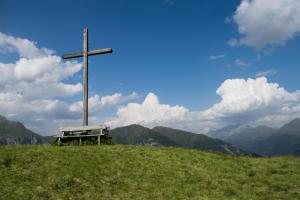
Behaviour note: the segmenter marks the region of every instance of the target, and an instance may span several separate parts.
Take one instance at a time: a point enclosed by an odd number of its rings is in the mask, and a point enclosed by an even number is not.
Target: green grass
[[[43,145],[45,146],[13,146],[0,148],[0,199],[122,199],[210,199],[214,200],[223,199],[249,200],[254,199],[273,199],[300,199],[300,159],[291,157],[265,158],[232,157],[219,154],[177,148],[166,148],[116,145],[110,146],[69,146],[59,147]]]

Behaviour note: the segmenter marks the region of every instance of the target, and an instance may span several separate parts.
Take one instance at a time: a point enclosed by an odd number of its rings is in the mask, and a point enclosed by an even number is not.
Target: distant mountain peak
[[[7,122],[8,121],[7,118],[1,115],[0,116],[0,122]]]
[[[116,128],[111,131],[111,134],[115,142],[122,144],[142,145],[169,146],[188,148],[196,149],[200,150],[217,151],[222,152],[226,154],[233,155],[253,155],[250,153],[242,150],[235,147],[228,143],[224,142],[220,140],[214,139],[202,134],[198,134],[182,130],[161,126],[153,127],[155,128],[151,129],[138,125],[134,124],[128,126]]]
[[[289,124],[297,124],[295,123],[300,124],[300,118],[295,118],[295,119],[288,123]]]
[[[144,129],[147,128],[145,129],[150,129],[139,124],[132,124],[130,125],[124,126],[124,127],[129,128],[137,128],[142,129],[140,128]],[[119,127],[119,128],[123,128],[123,127]]]
[[[0,145],[5,145],[10,144],[8,145],[17,144],[41,144],[45,142],[44,137],[41,136],[33,132],[25,127],[21,122],[11,121],[6,118],[7,117],[1,116],[0,117]]]

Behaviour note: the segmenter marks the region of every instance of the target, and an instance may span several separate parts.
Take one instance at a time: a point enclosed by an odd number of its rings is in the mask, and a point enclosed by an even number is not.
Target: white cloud
[[[236,45],[237,43],[243,45],[256,47],[257,49],[261,49],[269,45],[283,45],[289,40],[296,36],[296,35],[300,30],[300,0],[242,0],[235,13],[233,17],[234,22],[238,25],[238,30],[242,37],[239,41],[235,40],[231,40],[228,44]]]
[[[224,54],[220,54],[218,55],[212,55],[208,58],[211,60],[216,60],[221,59],[226,57],[226,55]]]
[[[221,96],[222,100],[211,108],[204,112],[209,113],[215,115],[222,116],[230,114],[242,113],[263,108],[270,106],[282,105],[283,102],[287,102],[295,100],[298,100],[299,94],[298,92],[294,93],[289,93],[283,88],[279,87],[279,85],[275,83],[268,83],[266,77],[259,77],[261,78],[244,80],[245,79],[229,79],[224,82],[217,90],[217,94]]]
[[[261,124],[278,126],[292,119],[300,116],[300,91],[290,92],[287,91],[276,83],[269,83],[265,77],[260,77],[255,79],[231,79],[224,81],[222,85],[217,89],[217,94],[221,96],[222,100],[207,110],[203,112],[203,116],[220,123],[218,124],[239,123],[246,123],[256,125]]]
[[[135,123],[145,125],[150,127],[162,125],[204,133],[209,130],[219,128],[229,124],[242,123],[254,125],[262,124],[279,126],[283,123],[300,116],[300,91],[290,92],[287,91],[276,83],[269,83],[265,77],[261,77],[254,79],[229,79],[223,82],[217,90],[217,94],[221,97],[221,101],[217,103],[208,109],[203,111],[191,111],[184,107],[178,105],[174,106],[160,103],[157,96],[150,92],[142,103],[129,103],[127,106],[119,108],[116,117],[106,122],[113,127],[127,125]]]
[[[70,99],[64,99],[67,97],[72,97],[82,91],[82,84],[78,82],[72,83],[66,83],[67,79],[71,78],[82,69],[81,63],[68,61],[64,62],[59,56],[53,55],[54,51],[44,48],[38,48],[35,43],[27,39],[17,38],[0,32],[0,52],[6,54],[17,53],[18,57],[16,61],[9,63],[2,63],[0,60],[0,115],[4,115],[11,119],[21,121],[28,127],[39,133],[46,134],[54,134],[59,126],[66,124],[81,125],[82,109],[82,101],[70,103]],[[140,97],[135,92],[127,96],[117,93],[110,96],[101,97],[96,94],[89,98],[91,111],[90,115],[93,122],[99,123],[98,119],[99,110],[112,106],[115,106],[125,102]]]
[[[277,71],[271,70],[268,70],[264,71],[259,71],[256,73],[256,77],[266,77],[277,73]]]
[[[95,114],[100,110],[106,107],[117,105],[139,98],[140,96],[138,93],[134,92],[126,96],[125,96],[120,93],[116,93],[112,95],[104,96],[100,97],[100,96],[96,94],[96,95],[89,97],[89,113],[92,114],[94,113]],[[82,103],[82,101],[72,103],[69,107],[69,110],[75,112],[81,112],[83,108]]]
[[[251,66],[251,63],[244,61],[240,59],[235,59],[237,60],[234,60],[233,64],[229,64],[227,67],[231,68],[233,67],[237,67],[243,70]]]
[[[108,124],[114,127],[132,124],[140,124],[148,126],[155,125],[165,125],[169,124],[173,121],[184,120],[185,116],[189,111],[185,108],[180,106],[172,106],[160,103],[158,98],[154,93],[149,93],[141,104],[137,103],[129,103],[127,106],[119,108],[117,113],[117,117],[108,122]]]
[[[22,58],[35,58],[42,57],[50,55],[54,53],[55,52],[51,50],[46,48],[38,48],[36,47],[36,43],[29,40],[28,39],[18,38],[13,37],[0,32],[0,46],[1,52],[17,52],[20,56]]]

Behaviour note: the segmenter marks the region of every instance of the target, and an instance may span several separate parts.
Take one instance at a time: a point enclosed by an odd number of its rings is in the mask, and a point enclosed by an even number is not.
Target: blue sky
[[[244,1],[236,0],[204,0],[200,1],[166,0],[141,1],[135,0],[67,1],[28,1],[0,0],[0,32],[13,37],[27,39],[34,42],[38,48],[45,47],[55,51],[54,55],[61,55],[82,50],[82,31],[86,25],[89,29],[89,45],[91,49],[111,47],[115,51],[110,55],[95,56],[90,58],[89,74],[90,78],[90,94],[102,96],[111,95],[117,93],[128,95],[135,91],[140,95],[134,102],[141,103],[150,92],[158,96],[161,103],[173,106],[179,105],[191,111],[204,111],[221,101],[221,97],[215,93],[224,81],[230,79],[256,79],[256,75],[260,73],[266,77],[268,83],[276,83],[287,91],[292,93],[299,89],[300,80],[297,76],[300,72],[298,51],[300,40],[297,36],[299,30],[295,29],[287,33],[283,32],[279,37],[275,29],[258,24],[256,33],[265,32],[275,36],[269,39],[263,35],[255,42],[244,42],[240,39],[248,35],[252,38],[253,32],[239,32],[240,27],[249,26],[247,15],[255,15],[241,10],[241,17],[237,16],[237,9]],[[0,62],[5,63],[14,63],[18,58],[18,53],[14,52],[0,54]],[[122,105],[126,106],[127,102],[101,111],[101,117],[112,117]],[[63,80],[64,83],[73,84],[81,81],[81,71]],[[70,103],[81,99],[81,93],[79,92],[63,100]],[[227,43],[234,38],[239,44],[231,46]],[[255,8],[254,2],[244,0]],[[275,0],[282,7],[281,0]]]

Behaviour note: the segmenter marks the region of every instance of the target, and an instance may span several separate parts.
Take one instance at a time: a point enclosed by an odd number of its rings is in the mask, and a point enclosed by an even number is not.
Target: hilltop
[[[134,146],[121,145],[105,146],[74,146],[56,147],[43,145],[41,146],[6,146],[0,148],[0,199],[136,199],[197,199],[216,200],[237,199],[241,200],[270,199],[299,199],[300,177],[300,159],[291,157],[269,158],[234,157],[220,154],[177,148]]]

